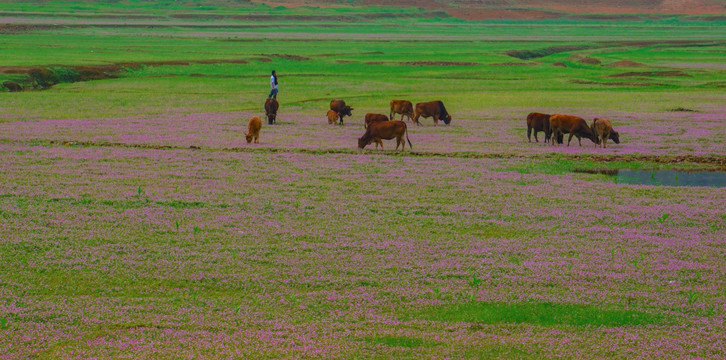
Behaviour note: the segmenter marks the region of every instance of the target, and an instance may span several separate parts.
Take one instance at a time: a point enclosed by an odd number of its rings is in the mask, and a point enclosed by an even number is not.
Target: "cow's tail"
[[[406,139],[408,142],[411,150],[413,149],[412,145],[409,138],[408,139],[408,135],[407,126],[406,128],[405,132],[406,130],[405,136],[406,134]]]

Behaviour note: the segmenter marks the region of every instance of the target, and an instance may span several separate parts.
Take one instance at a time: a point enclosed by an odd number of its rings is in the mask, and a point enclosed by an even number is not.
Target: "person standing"
[[[274,71],[273,69],[271,76],[270,82],[271,88],[270,94],[268,95],[268,99],[271,98],[276,98],[278,91],[278,82],[275,69]]]

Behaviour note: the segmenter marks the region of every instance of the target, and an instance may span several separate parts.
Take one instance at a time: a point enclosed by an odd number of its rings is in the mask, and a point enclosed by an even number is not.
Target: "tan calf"
[[[336,124],[338,120],[339,116],[339,115],[336,111],[332,110],[328,110],[327,114],[328,124]]]
[[[248,129],[248,133],[244,135],[246,135],[246,140],[248,144],[252,142],[253,138],[256,144],[260,143],[259,142],[259,136],[262,122],[258,116],[253,116],[249,121]]]

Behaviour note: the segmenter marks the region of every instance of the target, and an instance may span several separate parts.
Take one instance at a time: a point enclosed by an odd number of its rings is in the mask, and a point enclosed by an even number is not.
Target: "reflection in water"
[[[615,176],[614,182],[616,183],[664,186],[695,186],[718,187],[726,187],[726,172],[702,171],[653,170],[602,169],[575,169],[574,172],[582,173],[599,174]]]
[[[643,170],[620,170],[617,174],[617,180],[619,183],[652,185],[673,186],[696,186],[719,187],[726,187],[726,172],[718,172],[702,171],[692,172],[669,170],[659,170],[655,171]]]

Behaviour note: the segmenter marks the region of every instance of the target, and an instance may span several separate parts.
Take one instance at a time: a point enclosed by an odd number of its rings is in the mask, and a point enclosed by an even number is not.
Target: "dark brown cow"
[[[265,103],[265,110],[266,116],[268,120],[268,124],[272,124],[275,123],[276,119],[276,115],[279,108],[279,104],[277,100],[274,98],[268,98]]]
[[[555,114],[550,116],[550,126],[552,138],[556,139],[561,134],[569,133],[568,142],[567,147],[569,145],[573,136],[578,137],[578,142],[581,147],[581,139],[582,137],[590,139],[593,143],[597,143],[594,135],[591,129],[587,124],[584,119],[576,116],[559,114]],[[552,144],[556,143],[558,141],[551,141]]]
[[[404,116],[408,116],[409,120],[412,120],[414,115],[413,105],[410,101],[406,100],[391,100],[390,105],[390,109],[389,118],[392,119],[394,114],[401,114],[401,121],[404,121]]]
[[[419,117],[425,117],[423,118],[433,117],[434,123],[436,127],[439,120],[443,120],[446,125],[449,125],[452,119],[450,114],[447,111],[442,101],[436,99],[436,101],[417,103],[415,107],[415,114],[413,120],[418,126],[421,123],[418,121]]]
[[[389,118],[382,114],[366,113],[365,118],[364,128],[368,127],[370,123],[375,122],[389,121]]]
[[[527,133],[528,141],[531,142],[531,134],[533,130],[534,132],[535,141],[538,142],[537,133],[541,131],[545,132],[545,138],[544,142],[547,143],[550,139],[551,135],[550,126],[550,115],[536,112],[531,112],[527,117]]]
[[[352,112],[353,108],[349,106],[347,106],[344,100],[337,99],[333,99],[330,104],[330,109],[338,113],[340,118],[339,124],[343,126],[343,116],[352,116]]]
[[[369,125],[364,135],[358,139],[358,147],[362,149],[372,142],[376,142],[376,148],[377,150],[379,145],[383,151],[383,144],[381,139],[391,140],[390,139],[396,138],[397,142],[396,151],[400,145],[403,152],[405,145],[404,136],[410,147],[412,150],[412,145],[409,139],[408,139],[406,123],[402,121],[385,121],[383,122],[374,122]]]
[[[8,89],[9,92],[19,92],[23,90],[22,86],[19,84],[15,82],[11,81],[6,81],[2,83],[3,86]]]
[[[606,148],[606,144],[608,139],[612,139],[616,144],[620,143],[619,137],[619,133],[613,129],[611,123],[608,119],[600,118],[594,118],[592,123],[591,128],[595,136],[596,144],[600,144],[604,148]]]

